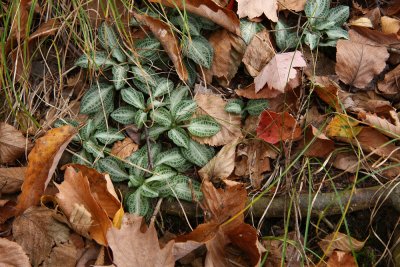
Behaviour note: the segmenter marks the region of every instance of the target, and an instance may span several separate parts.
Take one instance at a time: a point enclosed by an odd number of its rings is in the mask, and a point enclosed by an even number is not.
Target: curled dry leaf
[[[235,34],[240,35],[240,22],[235,13],[229,9],[225,8],[219,6],[211,0],[154,0],[150,0],[150,2],[160,3],[160,4],[174,8],[178,8],[181,10],[185,10],[194,14],[201,16],[210,20],[226,29]]]
[[[399,81],[400,73],[400,65],[398,65],[398,66],[389,72],[385,74],[384,80],[378,82],[378,88],[381,93],[387,95],[395,95],[399,93],[400,91],[400,85]]]
[[[21,186],[24,180],[26,169],[26,167],[11,167],[9,168],[0,168],[0,194],[4,193],[8,194],[18,192],[21,190]]]
[[[262,112],[259,123],[257,127],[257,136],[267,142],[273,144],[283,141],[296,139],[301,136],[301,129],[298,125],[295,119],[287,112],[278,113],[266,110],[267,111]]]
[[[111,153],[113,155],[120,158],[124,159],[131,155],[133,152],[137,151],[139,146],[130,138],[128,137],[127,136],[124,140],[115,142],[112,148]]]
[[[364,88],[371,82],[374,77],[382,72],[386,65],[386,61],[389,57],[389,54],[386,48],[382,47],[377,47],[360,43],[353,42],[348,40],[339,40],[337,43],[336,65],[335,70],[341,81],[349,85],[352,85],[358,88]]]
[[[211,67],[208,71],[206,68],[204,73],[208,83],[211,83],[214,76],[221,86],[228,86],[231,79],[235,76],[244,54],[246,46],[244,41],[239,37],[230,32],[225,29],[221,29],[213,32],[210,36],[209,41],[214,50],[214,55]]]
[[[176,37],[171,29],[169,25],[160,20],[151,17],[146,15],[133,12],[135,18],[140,22],[148,26],[154,35],[160,42],[170,58],[174,65],[177,73],[180,79],[185,82],[188,80],[188,72],[182,60],[182,54],[180,46]]]
[[[388,120],[380,117],[375,114],[364,114],[360,113],[358,118],[362,118],[363,122],[367,123],[370,126],[376,129],[382,133],[388,136],[396,139],[400,137],[400,126],[396,120],[395,123],[397,124],[394,124]],[[397,116],[396,112],[393,116]]]
[[[17,159],[23,155],[26,151],[30,149],[32,145],[30,141],[22,135],[22,133],[9,124],[1,122],[0,125],[0,164],[9,163],[13,163]]]
[[[361,250],[364,246],[365,242],[360,241],[345,234],[339,232],[335,232],[333,233],[328,235],[318,243],[318,244],[327,256],[331,256],[333,251],[337,249],[338,250],[345,252],[357,251]]]
[[[170,241],[162,248],[160,248],[156,230],[153,223],[143,231],[143,218],[133,214],[125,214],[122,223],[121,229],[110,228],[107,234],[107,238],[110,247],[113,253],[113,261],[114,265],[122,267],[135,266],[144,266],[155,267],[160,266],[173,267],[175,262],[174,256],[172,252],[174,241]]]
[[[52,248],[68,241],[70,234],[70,229],[64,224],[55,219],[56,212],[45,207],[31,207],[24,212],[23,215],[16,218],[13,223],[13,235],[17,243],[20,244],[29,257],[30,261],[33,266],[38,266],[50,255]]]
[[[343,266],[350,267],[357,267],[358,265],[351,252],[333,251],[332,255],[330,257],[327,262],[327,267],[339,267]]]
[[[31,266],[28,257],[21,246],[17,243],[9,240],[5,238],[0,238],[0,266],[4,266],[6,267],[8,266],[29,267]]]
[[[278,20],[277,12],[278,6],[277,0],[270,0],[266,1],[262,0],[237,0],[238,4],[238,10],[237,12],[240,18],[244,17],[248,17],[251,19],[258,17],[259,17],[264,14],[265,14],[267,18],[274,22],[277,22]]]
[[[61,209],[70,221],[71,223],[71,218],[76,221],[72,215],[76,215],[78,211],[76,205],[82,205],[86,211],[91,214],[92,222],[89,231],[89,235],[98,243],[102,245],[107,245],[106,232],[113,225],[106,212],[95,199],[90,189],[88,178],[89,177],[83,176],[82,172],[76,172],[73,167],[67,167],[65,172],[63,184],[56,185],[60,192],[56,194],[58,203]],[[77,230],[77,225],[71,225]],[[75,209],[75,213],[73,213]]]
[[[227,102],[223,100],[221,96],[213,94],[198,93],[194,98],[198,106],[196,113],[198,115],[202,115],[207,114],[214,118],[220,125],[221,129],[216,135],[209,137],[205,138],[201,138],[192,136],[192,138],[200,143],[209,145],[214,146],[219,146],[227,144],[232,142],[238,138],[242,137],[241,126],[241,116],[226,112],[224,108]]]
[[[280,54],[276,54],[274,58],[264,67],[260,73],[254,80],[255,88],[256,92],[260,91],[267,83],[268,88],[277,90],[283,93],[285,89],[289,82],[297,77],[297,70],[294,68],[301,67],[306,67],[306,63],[301,52],[299,50],[294,52],[289,52]]]
[[[250,44],[246,47],[245,53],[242,60],[247,70],[251,76],[256,77],[260,72],[265,65],[273,58],[275,54],[275,50],[271,42],[269,31],[265,29],[256,34],[251,40]]]
[[[306,149],[304,154],[305,156],[314,157],[324,157],[331,153],[334,149],[334,142],[323,134],[320,130],[312,125],[309,125],[305,131],[305,135],[304,142],[300,149]],[[306,150],[307,145],[308,147]]]
[[[58,19],[52,18],[47,21],[39,25],[39,26],[29,37],[29,41],[30,41],[36,38],[44,37],[48,36],[53,35],[58,31],[60,26],[61,26],[61,22]]]
[[[50,130],[42,137],[37,140],[34,147],[28,157],[28,164],[23,185],[22,186],[22,192],[18,199],[16,210],[16,215],[20,214],[29,207],[38,204],[41,196],[49,183],[63,152],[76,133],[76,129],[68,124],[62,127]]]

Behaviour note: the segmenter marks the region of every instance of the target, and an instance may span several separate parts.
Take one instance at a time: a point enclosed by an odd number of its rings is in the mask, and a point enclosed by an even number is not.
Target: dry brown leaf
[[[159,243],[156,230],[153,223],[149,228],[144,231],[142,229],[143,218],[133,214],[125,214],[123,220],[121,229],[110,228],[107,234],[109,245],[113,253],[113,264],[120,267],[139,266],[147,266],[151,267],[166,266],[174,266],[175,261],[172,249],[173,249],[174,241],[169,241],[161,250]]]
[[[304,149],[308,146],[304,153],[305,156],[314,157],[324,157],[331,153],[334,149],[335,148],[333,140],[332,140],[327,137],[317,128],[312,125],[309,125],[306,130],[305,133],[304,143],[303,144],[300,148],[300,150]]]
[[[400,125],[396,125],[389,121],[389,120],[380,117],[375,114],[370,114],[366,113],[368,114],[359,114],[359,118],[360,118],[366,123],[370,126],[376,129],[387,136],[397,139],[400,138]],[[397,116],[397,113],[393,115]]]
[[[5,238],[0,238],[0,266],[6,267],[10,267],[14,266],[19,267],[29,267],[31,266],[28,257],[21,246],[17,243],[9,240]]]
[[[154,35],[160,42],[170,58],[174,65],[177,73],[180,79],[185,82],[188,80],[188,73],[185,65],[182,60],[182,54],[181,49],[179,43],[170,26],[164,22],[155,18],[149,17],[151,16],[144,15],[134,12],[133,14],[138,21],[148,26]]]
[[[340,153],[336,154],[332,164],[336,168],[347,172],[354,173],[357,171],[359,163],[359,159],[354,153],[348,152],[344,152],[346,153]]]
[[[57,214],[53,211],[45,207],[31,207],[24,212],[23,215],[16,218],[13,223],[13,235],[17,243],[21,245],[28,256],[33,266],[39,266],[50,254],[53,247],[65,242],[69,239],[70,233],[70,229],[65,225],[60,222],[53,217]]]
[[[339,232],[335,232],[333,233],[328,235],[318,243],[318,244],[327,256],[331,256],[333,251],[337,249],[338,250],[345,252],[357,251],[361,250],[364,246],[365,242],[359,241],[358,240],[347,235]]]
[[[389,72],[385,74],[384,80],[378,82],[378,88],[380,92],[386,95],[394,95],[399,93],[400,91],[400,65],[398,65],[398,66]]]
[[[262,69],[274,56],[276,52],[271,42],[269,31],[265,29],[256,34],[251,40],[250,44],[247,47],[244,54],[242,62],[243,62],[247,70],[251,76],[255,77],[259,74]]]
[[[32,145],[30,141],[22,135],[22,133],[9,124],[1,122],[0,125],[0,164],[9,163],[13,163],[17,159],[23,155],[26,151],[30,149]]]
[[[352,85],[358,88],[364,88],[371,82],[374,77],[382,72],[386,65],[386,61],[389,57],[389,54],[386,48],[382,47],[376,47],[359,43],[357,43],[347,40],[339,40],[337,43],[337,51],[336,58],[337,62],[335,68],[336,73],[343,82],[349,85]]]
[[[280,54],[276,54],[274,58],[264,67],[260,73],[254,80],[255,88],[256,92],[260,91],[267,83],[270,89],[274,89],[279,91],[283,93],[288,83],[292,80],[297,77],[297,72],[296,67],[306,67],[306,63],[301,52],[299,50],[294,52],[289,52]]]
[[[353,20],[351,20],[349,24],[351,26],[357,26],[362,27],[373,28],[373,27],[372,23],[370,19],[365,17],[363,17]]]
[[[278,0],[278,4],[279,10],[287,10],[285,9],[292,10],[298,12],[303,11],[305,6],[306,0]]]
[[[17,216],[31,206],[37,205],[53,174],[61,157],[63,152],[76,133],[76,129],[68,124],[62,127],[50,130],[42,137],[37,140],[34,147],[28,157],[28,164],[23,185],[22,186],[22,192],[19,197],[16,209]]]
[[[209,70],[205,69],[204,73],[208,83],[212,82],[213,77],[215,77],[220,85],[227,87],[231,79],[235,76],[244,54],[246,46],[244,41],[239,37],[231,33],[225,29],[221,29],[213,32],[210,36],[208,40],[214,50],[214,55],[211,67]]]
[[[400,33],[400,20],[393,18],[385,16],[384,16],[382,17],[381,18],[381,22],[382,32],[386,34],[394,34],[399,35]]]
[[[227,144],[223,147],[221,149],[203,168],[198,171],[198,175],[199,174],[203,181],[219,182],[226,179],[230,176],[233,171],[235,167],[235,161],[236,147],[238,143],[238,138],[232,142]]]
[[[328,259],[326,267],[340,267],[344,266],[349,267],[357,267],[358,265],[351,252],[334,251],[329,259]]]
[[[128,137],[127,136],[124,140],[115,142],[113,145],[111,152],[111,154],[117,157],[124,159],[131,155],[134,152],[138,150],[138,144],[134,143],[132,139]]]
[[[263,173],[271,170],[270,163],[270,159],[275,159],[278,153],[270,147],[267,143],[261,140],[257,139],[245,139],[242,143],[238,145],[236,156],[235,169],[235,175],[242,177],[249,177],[251,184],[254,189],[259,189],[264,178]]]
[[[26,167],[11,167],[9,168],[0,168],[0,194],[4,193],[8,194],[18,192],[21,190],[21,186],[24,180],[26,169]]]
[[[225,108],[226,102],[219,95],[198,93],[194,98],[198,106],[196,113],[197,115],[201,115],[205,114],[209,115],[215,119],[221,126],[221,130],[215,135],[211,137],[203,138],[196,137],[192,136],[192,138],[200,143],[209,145],[214,146],[219,146],[227,144],[232,142],[238,138],[242,137],[241,126],[241,115],[234,115],[225,111],[224,106]]]
[[[277,0],[267,0],[269,1],[261,0],[237,0],[238,5],[238,9],[237,14],[238,14],[240,18],[247,17],[251,19],[258,17],[259,17],[264,14],[265,14],[268,19],[274,22],[277,22],[278,20],[277,12],[278,6]]]
[[[386,34],[380,31],[371,29],[364,27],[353,26],[349,31],[349,36],[351,41],[354,42],[368,45],[386,47],[384,48],[390,47],[400,49],[400,37],[395,34]]]
[[[235,34],[240,35],[240,22],[235,13],[229,9],[225,8],[219,6],[211,0],[150,0],[150,2],[155,2],[173,8],[179,8],[180,10],[184,10],[206,18],[221,26],[226,29]]]
[[[239,89],[235,90],[236,94],[243,97],[250,99],[262,99],[264,98],[269,99],[277,97],[278,95],[282,95],[282,93],[274,89],[269,89],[267,85],[263,87],[260,91],[256,92],[254,83],[251,83],[251,84],[242,89]]]
[[[14,216],[15,212],[15,210],[16,202],[11,200],[1,200],[0,198],[0,226],[4,223],[10,218]]]
[[[40,37],[44,37],[48,36],[53,35],[58,31],[60,26],[61,26],[61,22],[58,19],[52,18],[47,21],[39,25],[39,26],[29,37],[29,41]]]
[[[302,48],[303,56],[307,64],[307,65],[303,70],[303,71],[312,82],[315,78],[315,76],[328,76],[332,77],[332,76],[335,72],[335,61],[328,56],[324,53],[317,53],[314,51],[312,51],[306,46]]]
[[[50,257],[47,258],[43,264],[43,267],[72,267],[76,266],[77,261],[80,255],[79,251],[77,249],[74,245],[75,244],[68,243],[66,244],[62,244],[53,248],[52,253],[51,251]]]
[[[265,267],[270,267],[281,266],[281,263],[284,262],[284,266],[302,266],[299,260],[301,257],[301,253],[298,247],[294,244],[300,244],[304,242],[304,238],[302,236],[298,236],[296,232],[293,231],[286,234],[288,235],[284,237],[277,237],[279,238],[274,237],[270,239],[263,239],[262,243],[268,253],[266,260],[266,264]],[[286,246],[285,250],[285,254],[283,256],[282,251],[284,246]]]
[[[76,172],[73,167],[67,167],[65,172],[63,184],[56,185],[60,192],[56,194],[57,200],[60,207],[70,221],[77,203],[77,205],[83,205],[86,211],[87,211],[91,214],[92,222],[91,226],[89,230],[89,235],[98,243],[102,245],[107,245],[106,232],[113,225],[107,215],[106,211],[102,208],[91,193],[88,178],[81,173],[83,172]]]

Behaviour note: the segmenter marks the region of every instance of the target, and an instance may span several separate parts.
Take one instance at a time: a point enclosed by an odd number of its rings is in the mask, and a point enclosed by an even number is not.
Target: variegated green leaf
[[[305,5],[304,10],[310,24],[313,26],[319,21],[324,20],[328,14],[330,6],[331,1],[329,0],[307,0],[306,4]]]
[[[267,100],[265,99],[252,99],[248,101],[248,102],[245,109],[249,114],[253,116],[257,116],[261,114],[261,112],[268,108],[269,104]]]
[[[197,76],[196,65],[192,60],[186,57],[185,57],[183,61],[184,64],[188,72],[188,76],[187,85],[191,87],[195,84]]]
[[[96,129],[95,128],[94,121],[91,119],[89,119],[83,127],[79,130],[79,134],[82,140],[88,140],[93,133]]]
[[[165,106],[166,104],[161,100],[160,100],[153,98],[155,97],[149,96],[147,100],[147,101],[146,105],[148,109],[150,108],[155,109],[159,107]]]
[[[103,148],[101,147],[97,144],[91,140],[88,140],[83,142],[83,148],[88,152],[94,156],[96,158],[104,158],[104,155]]]
[[[107,119],[108,117],[107,112],[105,115],[104,112],[101,111],[93,114],[92,114],[90,118],[93,120],[93,123],[96,130],[102,130],[107,129]]]
[[[191,134],[198,137],[209,137],[214,135],[220,131],[221,127],[218,122],[217,122],[211,117],[207,115],[204,115],[191,119],[188,129]]]
[[[185,165],[187,161],[186,160],[181,154],[179,149],[177,148],[173,148],[166,151],[162,152],[157,155],[155,159],[154,164],[156,166],[163,164],[167,165],[174,168],[181,167]]]
[[[244,106],[244,102],[240,99],[232,99],[228,101],[228,102],[225,106],[225,111],[230,113],[241,114],[243,110]]]
[[[120,40],[118,36],[115,32],[112,26],[109,25],[105,22],[103,22],[99,29],[99,38],[100,42],[103,47],[111,52],[112,56],[118,60],[119,62],[123,62],[126,61],[126,56],[123,52],[120,45]]]
[[[173,141],[177,146],[181,147],[188,148],[189,139],[190,139],[186,131],[179,127],[175,127],[177,128],[170,129],[168,132],[168,135],[169,139]]]
[[[218,25],[217,25],[212,21],[208,19],[201,16],[193,15],[195,14],[190,14],[190,16],[194,18],[201,24],[201,28],[207,30],[214,30],[218,28]]]
[[[188,148],[185,148],[181,147],[181,152],[182,154],[187,160],[200,167],[202,167],[208,163],[214,155],[214,150],[210,147],[206,146],[195,141],[190,139],[189,141]]]
[[[135,43],[136,53],[137,51],[139,57],[144,60],[149,61],[153,61],[157,59],[158,57],[158,53],[161,48],[161,45],[159,41],[155,38],[144,38],[146,39],[139,40]]]
[[[136,110],[136,109],[130,106],[124,106],[117,109],[110,114],[111,118],[120,123],[125,125],[134,123],[134,118]]]
[[[189,170],[189,169],[193,167],[193,163],[192,163],[188,161],[186,161],[184,165],[180,166],[175,166],[174,168],[180,173],[184,173]]]
[[[178,104],[187,96],[190,89],[188,86],[184,85],[180,85],[176,87],[170,94],[169,103],[170,101],[170,110],[175,110],[177,105]]]
[[[255,34],[256,34],[260,31],[265,28],[261,23],[258,23],[250,21],[246,19],[241,19],[240,22],[240,27],[241,35],[246,44],[249,44]]]
[[[326,33],[328,37],[328,39],[335,40],[342,38],[345,39],[349,39],[349,35],[348,31],[345,30],[339,27],[335,27],[337,28],[332,28],[328,30],[325,31],[325,35]]]
[[[158,97],[169,93],[173,90],[174,86],[173,82],[167,78],[161,77],[160,79],[159,77],[158,83],[156,86],[153,91],[153,97]]]
[[[311,50],[313,50],[317,47],[319,42],[320,36],[318,32],[311,32],[305,31],[305,37],[304,42],[309,46]]]
[[[191,16],[184,17],[177,15],[179,16],[175,16],[170,19],[171,23],[172,23],[180,28],[183,32],[184,33],[189,33],[189,35],[194,36],[199,36],[202,25],[198,20]]]
[[[210,68],[212,63],[214,50],[213,49],[213,48],[208,41],[204,37],[200,36],[195,36],[190,39],[186,39],[184,43],[184,47],[183,51],[186,56],[191,59],[196,63],[205,67],[208,69]]]
[[[154,175],[149,178],[145,180],[144,184],[148,184],[155,181],[162,181],[170,179],[178,174],[177,173],[177,172],[170,167],[169,167],[165,165],[159,165],[161,166],[156,166],[154,170],[153,171]]]
[[[145,112],[141,110],[137,110],[135,114],[134,120],[135,124],[139,129],[143,127],[143,126],[147,120],[147,112]]]
[[[113,76],[113,80],[114,86],[116,90],[120,90],[125,85],[127,78],[129,67],[128,65],[114,65],[112,69]]]
[[[183,100],[176,105],[174,109],[171,109],[171,113],[177,123],[190,119],[196,110],[197,106],[197,104],[195,101],[191,100]]]
[[[139,81],[140,80],[133,79],[132,81],[135,87],[135,88],[144,93],[148,95],[152,92],[154,87],[149,85],[150,84],[145,84]]]
[[[118,163],[118,160],[111,157],[106,157],[108,158],[101,159],[97,162],[99,162],[99,166],[101,171],[109,174],[113,182],[121,182],[127,180],[129,180],[129,176],[121,164]]]
[[[332,47],[336,47],[337,42],[338,40],[336,39],[334,40],[329,40],[322,42],[319,43],[319,46],[323,47],[325,46]]]
[[[154,122],[158,124],[166,127],[170,127],[172,123],[172,118],[170,113],[166,108],[160,107],[162,108],[155,109],[155,110],[151,112],[151,117]]]
[[[90,166],[94,160],[93,156],[84,149],[81,150],[81,151],[73,155],[71,161],[74,163],[83,165]]]
[[[144,180],[145,179],[141,176],[137,176],[129,175],[129,179],[128,186],[131,187],[139,187],[143,184]]]
[[[140,187],[141,191],[141,195],[148,198],[155,198],[159,196],[159,193],[151,188],[150,186],[144,183]]]
[[[145,110],[143,109],[147,108],[145,106],[144,95],[140,92],[132,88],[125,88],[121,90],[121,96],[124,102],[125,102],[139,109]]]
[[[84,114],[88,114],[98,112],[105,105],[113,101],[113,86],[109,84],[99,83],[97,83],[90,87],[90,88],[83,97],[81,101],[80,112]]]
[[[154,140],[158,139],[158,138],[162,133],[166,132],[169,128],[161,125],[153,125],[152,127],[148,129],[148,134],[149,138],[153,139]]]
[[[95,138],[99,141],[104,144],[109,144],[113,143],[117,141],[123,140],[125,138],[124,134],[119,131],[117,130],[119,129],[109,128],[108,131],[98,131],[94,134],[94,138]]]
[[[188,179],[183,179],[181,178],[179,183],[175,184],[176,185],[172,188],[173,192],[174,193],[170,195],[172,196],[176,196],[175,195],[180,199],[188,201],[193,201],[193,195],[197,201],[201,200],[203,195],[202,194],[201,190],[200,185],[198,182],[193,180],[189,181],[191,179],[187,177],[186,178]]]
[[[329,29],[335,27],[340,27],[346,22],[349,17],[349,13],[350,11],[348,6],[339,5],[337,7],[330,9],[327,16],[324,20],[320,21],[316,24],[316,29],[321,30]]]
[[[151,68],[143,66],[144,67],[141,67],[133,66],[131,69],[135,79],[142,83],[146,85],[147,84],[152,87],[155,87],[157,84],[158,76]]]
[[[75,65],[84,68],[92,68],[96,70],[103,68],[105,69],[112,66],[116,64],[116,62],[112,59],[110,57],[106,52],[101,51],[97,51],[89,54],[83,54],[75,63]]]
[[[147,154],[146,154],[135,157],[129,158],[127,163],[125,163],[125,167],[129,169],[129,174],[135,177],[141,177],[145,176],[146,171],[148,167],[148,158]]]
[[[288,27],[283,21],[279,20],[278,21],[275,27],[275,39],[276,43],[280,50],[284,50],[294,48],[297,46],[298,39],[296,33],[294,32],[289,31]]]
[[[133,214],[137,214],[141,216],[146,216],[147,214],[150,210],[150,200],[147,198],[141,195],[141,190],[139,189],[127,196],[126,204],[128,212]]]

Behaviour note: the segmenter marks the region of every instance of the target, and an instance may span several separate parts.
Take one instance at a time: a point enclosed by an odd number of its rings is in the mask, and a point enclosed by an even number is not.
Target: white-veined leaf
[[[154,140],[158,139],[158,138],[162,133],[166,132],[169,128],[161,125],[153,125],[152,127],[148,129],[148,134],[149,138],[153,139]]]
[[[163,164],[167,165],[174,168],[181,167],[185,165],[187,161],[186,160],[181,154],[179,149],[177,148],[171,148],[173,149],[169,149],[166,151],[162,152],[157,155],[154,162],[155,166],[157,166]]]
[[[173,90],[174,86],[173,82],[166,78],[163,77],[159,78],[158,84],[154,88],[153,93],[153,97],[158,97],[169,93]]]
[[[327,46],[332,47],[336,47],[337,42],[338,40],[336,39],[334,40],[329,40],[322,42],[319,43],[319,46],[324,47],[325,45],[325,47]]]
[[[145,110],[143,109],[147,108],[145,107],[144,96],[142,93],[130,87],[129,88],[125,88],[121,90],[121,96],[124,102],[125,102],[139,109]]]
[[[84,149],[81,150],[81,151],[76,154],[73,155],[71,161],[74,163],[83,165],[90,166],[94,160],[93,156]]]
[[[125,167],[129,169],[129,174],[135,177],[142,177],[145,175],[145,171],[142,169],[145,169],[146,170],[148,166],[148,158],[147,154],[144,154],[139,156],[126,159],[129,161],[126,164],[125,162]]]
[[[147,120],[147,112],[143,112],[145,111],[139,109],[139,110],[136,111],[134,118],[134,122],[139,129],[142,128],[142,127]]]
[[[136,109],[130,106],[124,106],[117,109],[111,113],[110,117],[119,123],[124,124],[126,124],[125,125],[134,123],[134,118],[136,110]]]
[[[319,30],[323,30],[328,29],[335,27],[340,27],[346,22],[349,17],[349,15],[350,11],[348,6],[339,5],[337,7],[330,9],[327,16],[324,20],[320,21],[316,24],[316,28]]]
[[[173,141],[174,143],[175,144],[180,147],[188,148],[189,140],[190,139],[186,131],[179,127],[175,127],[177,128],[173,128],[168,131],[168,135],[169,139]]]
[[[252,99],[248,101],[245,109],[249,114],[253,116],[257,116],[265,110],[269,105],[268,101],[265,99]]]
[[[113,102],[113,95],[114,97],[113,89],[113,85],[101,83],[98,83],[91,86],[89,90],[86,92],[81,101],[80,112],[84,114],[88,114],[97,112],[104,106],[109,103]]]
[[[185,57],[183,61],[184,64],[188,72],[188,76],[187,85],[189,85],[191,87],[195,84],[197,76],[196,66],[194,62],[190,59],[186,57]]]
[[[250,21],[246,19],[241,19],[240,22],[240,27],[241,35],[246,44],[248,45],[252,39],[254,35],[258,33],[260,31],[265,28],[261,23],[258,23]]]
[[[86,123],[79,131],[79,135],[82,140],[89,140],[90,137],[96,129],[94,123],[92,119],[88,119]]]
[[[146,85],[147,84],[152,87],[155,87],[157,84],[158,76],[151,68],[143,66],[143,67],[132,66],[132,68],[131,69],[135,79],[142,83]]]
[[[207,115],[204,115],[191,119],[188,129],[191,134],[198,137],[209,137],[214,135],[220,131],[221,127],[218,122],[217,122],[211,117]]]
[[[113,80],[114,86],[116,90],[120,90],[125,85],[127,78],[129,67],[128,65],[114,65],[112,69],[113,76]]]
[[[170,101],[170,110],[174,110],[176,109],[176,105],[182,101],[187,96],[190,89],[188,86],[184,85],[180,85],[176,87],[170,94],[169,103]]]
[[[135,45],[136,51],[137,52],[139,57],[144,60],[147,61],[153,61],[158,58],[158,53],[161,49],[161,45],[159,41],[155,38],[147,38],[140,40],[136,41]]]
[[[149,178],[146,179],[144,183],[147,184],[148,184],[155,181],[164,181],[169,179],[177,175],[177,172],[170,167],[165,165],[159,165],[161,166],[156,166],[154,170],[153,171],[154,175]]]
[[[151,188],[148,184],[145,183],[140,186],[141,191],[141,195],[148,198],[155,198],[159,196],[159,193]]]
[[[175,196],[175,195],[180,199],[188,201],[193,201],[193,194],[195,198],[198,201],[202,199],[202,194],[200,184],[196,181],[192,180],[190,181],[189,182],[190,178],[186,177],[188,179],[181,179],[179,183],[175,184],[175,186],[171,189],[174,191],[171,195],[171,196]]]
[[[178,123],[190,119],[196,110],[197,106],[197,104],[195,101],[191,100],[183,100],[176,105],[174,109],[171,109],[171,113],[176,123],[177,122]]]
[[[120,40],[118,36],[115,32],[112,26],[109,25],[105,22],[103,22],[99,29],[99,37],[100,42],[104,48],[110,50],[113,57],[117,59],[118,61],[122,63],[122,62],[126,61],[126,56],[121,49],[120,42]]]
[[[154,122],[158,124],[166,127],[170,127],[172,123],[172,120],[170,112],[166,109],[161,107],[162,108],[158,108],[151,112],[151,117]]]
[[[97,144],[91,140],[88,140],[83,142],[83,148],[88,152],[94,156],[96,158],[104,158],[104,155],[103,148],[101,147]]]
[[[202,26],[200,22],[193,17],[189,15],[185,18],[181,18],[183,17],[178,15],[179,16],[175,16],[170,19],[171,23],[179,27],[184,33],[188,33],[192,36],[199,36],[200,34],[201,26]]]
[[[148,95],[153,91],[153,87],[148,84],[145,84],[139,81],[140,80],[133,79],[132,82],[134,84],[135,88],[144,93]]]
[[[137,214],[141,216],[146,216],[150,209],[150,203],[149,199],[141,195],[141,194],[140,186],[136,191],[132,193],[127,197],[126,202],[127,209],[129,213]]]
[[[180,147],[182,155],[187,159],[187,160],[200,167],[202,167],[208,163],[214,155],[214,151],[212,148],[199,143],[193,140],[189,139],[189,141],[188,148],[186,148]]]
[[[304,10],[310,24],[313,26],[318,22],[325,19],[325,18],[328,14],[330,6],[331,1],[329,0],[307,0],[307,1],[305,5]]]
[[[342,38],[347,39],[349,39],[349,36],[348,31],[345,30],[339,27],[337,27],[325,31],[328,37],[328,39],[335,40]]]
[[[205,67],[208,69],[210,68],[212,63],[213,57],[213,52],[214,54],[213,48],[208,41],[204,37],[200,36],[195,36],[194,38],[188,39],[185,40],[184,47],[183,51],[186,56],[191,59],[196,63]]]
[[[230,113],[241,114],[243,110],[244,106],[244,102],[240,99],[232,99],[228,101],[228,102],[225,106],[225,111]]]
[[[116,182],[121,182],[127,180],[129,180],[129,176],[121,164],[118,163],[117,159],[115,159],[111,157],[106,157],[108,158],[101,159],[98,161],[100,170],[103,172],[108,173],[113,181]]]
[[[313,50],[317,47],[319,42],[320,36],[318,32],[308,32],[308,30],[305,34],[305,40],[304,38],[305,43],[309,46],[311,50]]]
[[[116,62],[110,58],[110,57],[106,52],[102,51],[97,51],[88,55],[89,54],[84,54],[80,57],[78,59],[75,63],[75,65],[84,68],[92,68],[96,70],[101,69],[99,68],[104,68],[104,69],[112,66],[116,64]]]
[[[118,130],[118,129],[113,128],[109,128],[108,131],[98,131],[94,134],[94,138],[95,138],[99,141],[104,144],[109,144],[113,143],[117,141],[123,140],[125,138],[124,134],[119,131]]]
[[[128,186],[131,187],[138,187],[142,185],[144,181],[144,177],[140,176],[137,176],[129,175],[129,179]]]
[[[298,40],[297,36],[295,32],[291,32],[286,24],[280,20],[279,19],[275,27],[275,33],[274,31],[275,36],[275,40],[278,47],[281,51],[288,49],[295,48],[297,45]]]

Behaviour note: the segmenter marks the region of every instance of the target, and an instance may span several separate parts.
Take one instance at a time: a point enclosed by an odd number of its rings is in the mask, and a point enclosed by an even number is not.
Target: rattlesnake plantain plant
[[[252,99],[248,100],[246,104],[245,103],[242,99],[236,98],[238,99],[231,99],[225,106],[225,111],[231,113],[239,114],[240,115],[245,116],[247,112],[250,116],[256,116],[260,115],[262,111],[266,109],[268,106],[268,101],[265,99]]]
[[[330,9],[331,0],[307,0],[304,10],[307,17],[307,22],[306,27],[303,31],[303,33],[299,35],[295,32],[289,30],[287,25],[283,22],[279,20],[275,28],[275,34],[277,46],[282,50],[295,48],[298,44],[299,38],[298,36],[302,37],[301,40],[310,47],[311,51],[318,46],[336,46],[337,40],[341,38],[348,39],[348,32],[341,27],[346,22],[349,17],[349,7],[340,5]]]

